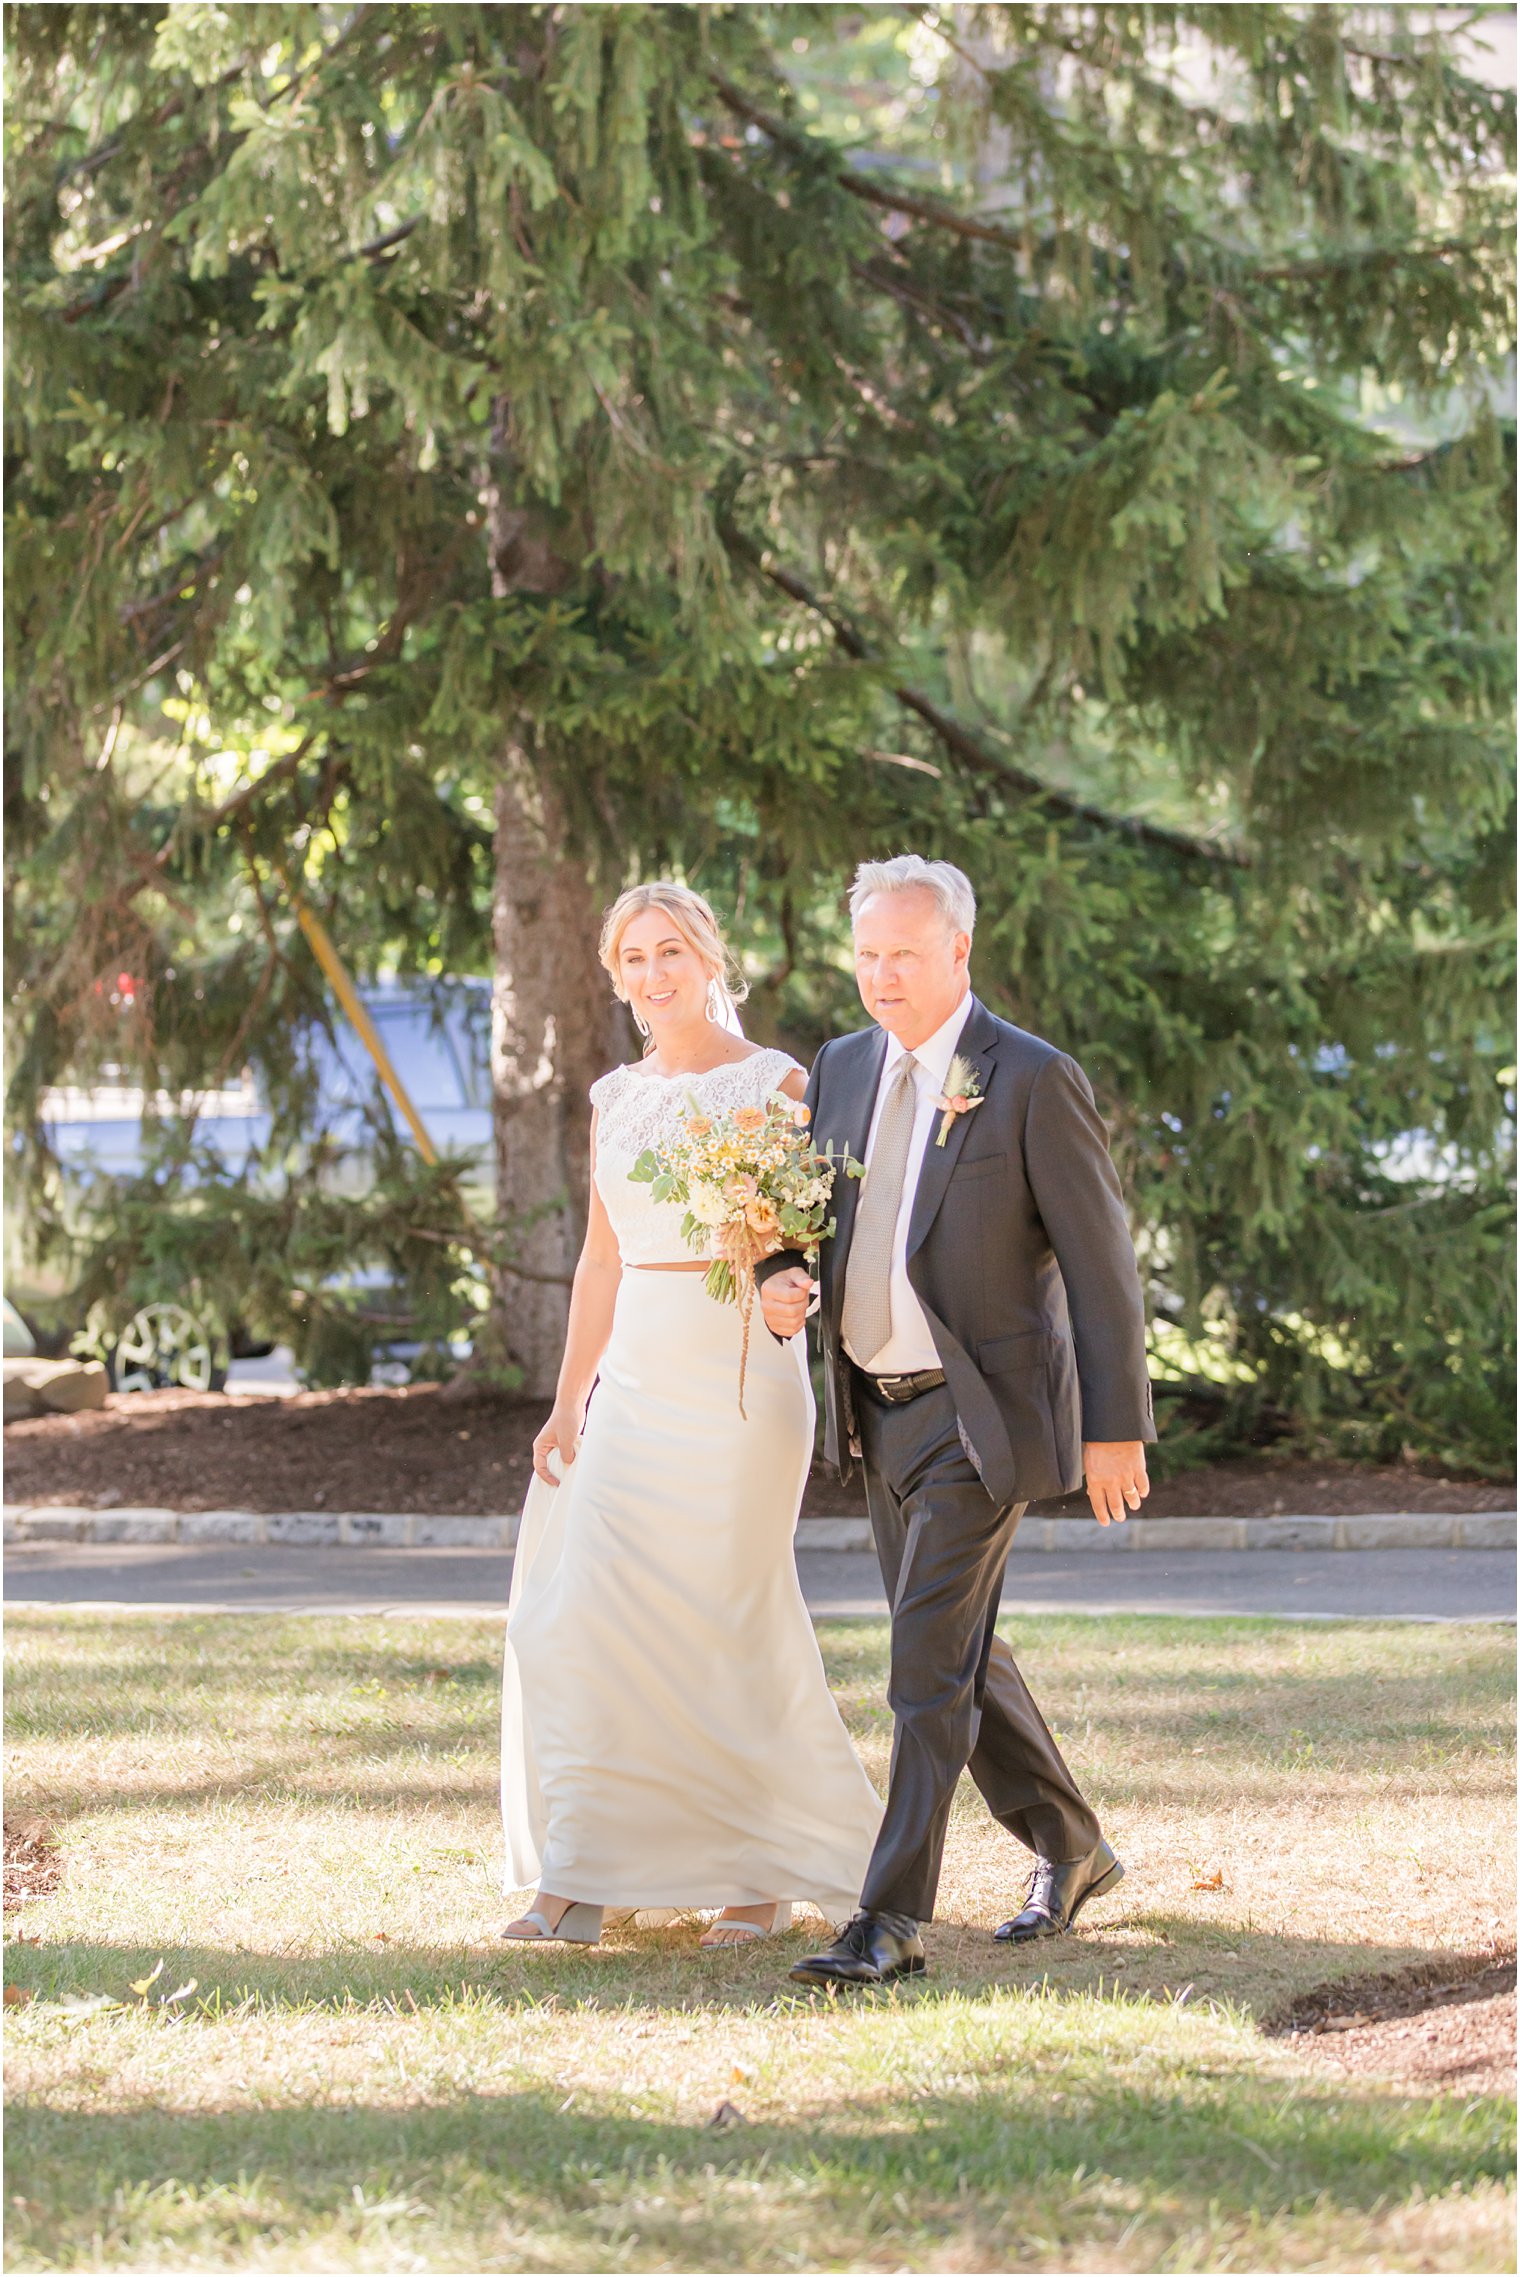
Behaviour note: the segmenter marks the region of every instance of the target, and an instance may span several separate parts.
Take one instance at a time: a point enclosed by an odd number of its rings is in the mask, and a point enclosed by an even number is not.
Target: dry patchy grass
[[[64,1869],[58,1889],[23,1908],[6,1975],[36,1997],[9,2017],[9,2249],[16,2267],[324,2269],[1503,2269],[1512,2266],[1510,2111],[1494,2099],[1407,2095],[1378,2080],[1330,2081],[1257,2026],[1313,1984],[1488,1944],[1511,1925],[1510,1643],[1491,1628],[1055,1619],[1010,1623],[1010,1636],[1130,1870],[1122,1889],[1054,1950],[1010,1953],[986,1935],[1015,1897],[1021,1857],[967,1788],[958,1801],[928,1983],[840,2005],[783,1990],[784,1966],[817,1925],[781,1944],[701,1954],[695,1922],[619,1936],[598,1952],[502,1947],[495,1797],[499,1625],[33,1613],[9,1619],[11,1804],[56,1826]],[[823,1632],[832,1681],[874,1773],[885,1771],[881,1625],[838,1622]],[[726,2099],[743,2123],[709,2126]]]

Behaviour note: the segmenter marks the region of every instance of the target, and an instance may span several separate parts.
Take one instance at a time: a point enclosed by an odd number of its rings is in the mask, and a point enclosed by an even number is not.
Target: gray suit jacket
[[[983,1103],[954,1119],[942,1149],[932,1126],[911,1216],[907,1265],[959,1414],[963,1442],[996,1502],[1030,1501],[1072,1490],[1082,1483],[1082,1441],[1152,1440],[1156,1437],[1145,1356],[1143,1296],[1121,1194],[1090,1085],[1078,1064],[1046,1042],[999,1019],[975,998],[957,1049],[977,1070]],[[863,1157],[885,1051],[884,1033],[874,1028],[827,1042],[815,1061],[807,1094],[815,1143]],[[820,1327],[826,1389],[826,1456],[848,1478],[854,1434],[848,1361],[841,1344],[842,1295],[860,1182],[840,1177],[835,1186],[836,1234],[822,1249]],[[768,1259],[763,1276],[796,1259]]]

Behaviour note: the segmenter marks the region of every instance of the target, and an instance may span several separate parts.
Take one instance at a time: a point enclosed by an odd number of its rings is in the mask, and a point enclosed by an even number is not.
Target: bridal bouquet
[[[650,1184],[654,1201],[684,1205],[682,1236],[693,1250],[712,1253],[703,1287],[715,1300],[739,1305],[743,1320],[739,1399],[741,1417],[757,1263],[784,1247],[800,1249],[810,1265],[836,1226],[828,1212],[836,1173],[863,1176],[862,1166],[847,1155],[817,1150],[809,1140],[809,1109],[778,1092],[763,1106],[744,1106],[720,1116],[707,1116],[692,1099],[678,1137],[642,1152],[629,1174],[633,1181]]]

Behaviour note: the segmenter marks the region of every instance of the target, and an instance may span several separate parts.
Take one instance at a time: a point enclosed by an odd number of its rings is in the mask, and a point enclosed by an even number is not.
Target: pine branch
[[[306,692],[308,702],[324,693],[336,703],[355,691],[373,671],[398,660],[408,627],[430,606],[436,605],[463,551],[474,541],[475,534],[467,525],[458,529],[435,560],[420,562],[411,556],[403,562],[398,579],[396,604],[388,621],[373,644],[334,668]]]
[[[836,160],[829,169],[836,184],[850,195],[890,212],[896,212],[971,239],[994,244],[1019,253],[1025,247],[1022,236],[999,225],[959,213],[940,202],[885,187]],[[812,162],[832,155],[825,147],[759,107],[721,75],[713,73],[710,80],[723,105],[779,145]]]
[[[414,216],[383,234],[359,246],[347,257],[353,259],[374,259],[397,246],[409,237],[421,223],[423,216],[419,214]]]
[[[61,322],[71,327],[85,316],[102,311],[125,291],[132,281],[133,272],[129,269],[116,277],[103,281],[96,290],[69,304],[61,313]]]
[[[230,822],[239,820],[251,804],[275,785],[295,773],[316,738],[314,731],[289,753],[268,768],[250,784],[208,813],[193,819],[191,826],[199,833],[210,835]],[[174,850],[178,832],[172,834],[155,858],[157,865],[165,864]]]
[[[130,696],[146,685],[179,659],[189,645],[188,636],[183,636],[153,658],[130,679],[115,689],[106,701],[112,707],[120,706]],[[98,711],[106,706],[102,704],[93,708]]]
[[[224,542],[208,548],[197,557],[189,568],[175,578],[172,584],[157,593],[123,605],[120,612],[123,623],[132,624],[138,620],[169,608],[178,601],[197,595],[204,580],[220,568],[228,550]]]
[[[1252,281],[1265,283],[1286,282],[1337,275],[1348,269],[1387,268],[1407,262],[1443,258],[1456,254],[1482,252],[1498,242],[1509,242],[1507,235],[1485,233],[1475,238],[1452,238],[1429,244],[1386,247],[1355,247],[1273,267],[1259,267],[1250,271]]]
[[[1339,42],[1342,53],[1346,56],[1409,75],[1420,72],[1428,66],[1429,57],[1414,53],[1398,54],[1370,48],[1340,35]],[[1457,30],[1466,31],[1481,21],[1488,9],[1480,6],[1464,12]],[[1448,30],[1447,38],[1454,34]]]
[[[136,115],[95,149],[61,167],[56,178],[58,188],[77,175],[92,176],[118,155],[135,133],[151,134],[180,115],[189,99],[185,90],[170,95],[145,117]],[[304,73],[295,74],[268,99],[265,110],[294,96],[300,101],[326,65],[373,10],[374,0],[363,0],[348,21]],[[200,92],[218,93],[241,77],[247,66],[247,56],[243,56]]]
[[[247,1040],[257,1024],[280,964],[275,956],[267,956],[240,1021],[206,1087],[211,1094],[219,1091],[240,1059]]]
[[[886,187],[834,158],[828,147],[760,107],[720,74],[713,73],[710,81],[725,106],[780,147],[811,163],[832,160],[827,169],[836,186],[857,199],[966,238],[1022,254],[1028,251],[1026,235],[978,217],[963,214],[939,201]],[[1338,274],[1347,269],[1390,268],[1409,262],[1480,252],[1501,241],[1494,233],[1485,233],[1475,238],[1453,238],[1426,245],[1356,249],[1268,267],[1247,265],[1242,277],[1254,283],[1287,283]],[[890,292],[895,289],[880,274],[872,280]],[[1218,256],[1225,249],[1202,233]]]
[[[885,293],[928,326],[938,325],[951,332],[974,362],[983,367],[992,360],[992,347],[987,337],[980,334],[969,320],[942,300],[929,295],[898,271],[907,264],[874,255],[870,260],[851,263],[853,272],[865,282]]]
[[[332,59],[347,43],[365,20],[374,12],[375,0],[362,0],[334,37],[305,70],[298,75],[294,74],[286,84],[271,95],[263,107],[267,110],[293,97],[298,105]]]
[[[103,143],[80,158],[66,163],[59,169],[56,180],[58,188],[77,175],[91,176],[102,168],[125,147],[130,136],[137,131],[148,134],[169,123],[184,110],[187,99],[187,93],[182,90],[169,96],[145,117],[136,114]],[[241,58],[211,84],[210,92],[219,92],[238,78],[245,68],[245,60]]]
[[[1249,855],[1226,843],[1207,840],[1137,817],[1117,816],[1054,787],[995,753],[918,688],[891,680],[859,630],[840,612],[792,572],[770,559],[725,515],[718,516],[718,533],[729,553],[818,616],[829,629],[839,647],[854,660],[881,670],[894,700],[923,721],[951,753],[976,776],[994,778],[1023,796],[1043,803],[1054,812],[1182,857],[1224,866],[1249,867]]]

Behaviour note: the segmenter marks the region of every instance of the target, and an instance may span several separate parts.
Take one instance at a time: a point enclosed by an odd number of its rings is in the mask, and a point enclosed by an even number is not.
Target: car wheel
[[[226,1341],[211,1324],[178,1303],[147,1304],[133,1316],[108,1354],[107,1365],[112,1391],[123,1392],[172,1388],[202,1391],[222,1390],[227,1380]]]

